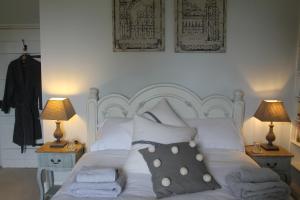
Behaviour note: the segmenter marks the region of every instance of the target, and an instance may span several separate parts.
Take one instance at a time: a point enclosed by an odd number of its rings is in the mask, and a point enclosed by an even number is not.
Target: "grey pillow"
[[[150,142],[154,147],[139,150],[146,162],[152,175],[152,180],[154,192],[156,193],[157,198],[161,198],[179,194],[198,192],[220,188],[220,186],[208,171],[203,160],[203,155],[198,150],[194,141],[189,142],[185,142],[169,144],[163,144]]]

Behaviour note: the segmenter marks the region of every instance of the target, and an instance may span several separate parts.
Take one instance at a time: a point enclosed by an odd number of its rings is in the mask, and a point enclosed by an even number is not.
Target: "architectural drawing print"
[[[114,29],[113,36],[113,51],[163,51],[165,47],[164,40],[164,0],[114,0],[113,11],[113,25]]]
[[[225,52],[226,28],[225,29],[226,21],[226,0],[175,0],[176,23],[176,43],[175,52]]]

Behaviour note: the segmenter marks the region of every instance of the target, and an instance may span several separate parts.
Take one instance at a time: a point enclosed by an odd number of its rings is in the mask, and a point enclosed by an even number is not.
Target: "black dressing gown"
[[[41,63],[34,59],[29,55],[27,55],[25,60],[22,59],[22,56],[9,64],[6,77],[6,81],[4,95],[2,104],[1,109],[6,113],[10,112],[10,108],[15,108],[15,124],[14,129],[13,142],[21,147],[21,152],[23,153],[27,145],[36,146],[36,140],[42,138],[41,124],[39,118],[39,109],[43,110],[42,109],[42,95],[41,72]]]

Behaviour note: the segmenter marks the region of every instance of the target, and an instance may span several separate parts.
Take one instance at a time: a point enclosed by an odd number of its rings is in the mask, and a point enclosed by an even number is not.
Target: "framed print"
[[[164,0],[113,0],[113,51],[162,51],[165,49],[164,28]]]
[[[226,48],[225,46],[226,42],[226,0],[175,0],[175,7],[176,41],[175,52],[225,52]]]

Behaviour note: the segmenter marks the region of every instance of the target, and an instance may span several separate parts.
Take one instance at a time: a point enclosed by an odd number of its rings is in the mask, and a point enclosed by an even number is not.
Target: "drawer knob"
[[[267,163],[267,166],[270,168],[275,168],[277,165],[276,161],[275,163],[271,164],[272,163]]]
[[[53,160],[55,159],[50,159],[50,161],[54,164],[59,164],[61,161],[61,159],[57,159],[57,161]]]

